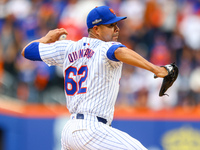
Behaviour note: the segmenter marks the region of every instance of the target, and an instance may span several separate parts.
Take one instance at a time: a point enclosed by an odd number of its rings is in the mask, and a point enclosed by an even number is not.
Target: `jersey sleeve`
[[[115,50],[120,47],[126,47],[126,46],[118,42],[108,42],[109,48],[107,51],[106,56],[107,54],[108,59],[112,60],[113,61],[120,61],[118,60],[117,60],[114,54]]]
[[[66,53],[67,46],[69,45],[70,41],[64,40],[62,41],[58,41],[54,43],[46,44],[40,43],[39,46],[39,50],[40,56],[43,62],[44,61],[47,65],[52,66],[58,66],[62,67],[64,62],[64,58]]]
[[[32,43],[26,47],[24,53],[24,57],[30,60],[37,61],[42,61],[40,56],[38,47],[39,43],[40,42],[34,42]]]

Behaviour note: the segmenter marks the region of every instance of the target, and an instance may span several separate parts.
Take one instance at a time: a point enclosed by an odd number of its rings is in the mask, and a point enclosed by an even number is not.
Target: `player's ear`
[[[99,26],[96,26],[96,24],[93,28],[94,33],[97,35],[99,35],[99,28],[100,30]]]

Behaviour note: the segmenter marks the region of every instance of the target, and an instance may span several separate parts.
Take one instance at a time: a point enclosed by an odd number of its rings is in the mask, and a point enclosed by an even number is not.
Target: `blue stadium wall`
[[[116,110],[115,120],[112,122],[112,126],[125,132],[137,139],[146,147],[150,150],[200,150],[200,114],[198,110],[189,113],[182,111],[170,111],[170,114],[168,111],[158,112],[142,111],[126,111]],[[22,113],[16,113],[11,111],[7,111],[0,109],[0,120],[1,140],[1,145],[0,150],[60,150],[60,139],[62,128],[69,118],[69,114],[66,110],[55,114],[57,108],[54,109],[56,110],[48,109],[52,111],[44,111],[42,108],[34,110],[33,108],[30,114],[29,109]],[[47,107],[43,107],[46,109]],[[54,113],[52,116],[52,112]]]

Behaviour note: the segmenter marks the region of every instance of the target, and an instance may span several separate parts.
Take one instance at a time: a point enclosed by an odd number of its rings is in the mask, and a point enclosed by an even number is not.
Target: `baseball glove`
[[[163,81],[160,89],[159,96],[168,95],[169,97],[169,95],[164,93],[170,88],[177,78],[177,77],[179,73],[178,67],[174,64],[176,63],[172,63],[164,66],[160,66],[163,67],[168,71],[168,75],[163,78]],[[154,76],[155,79],[157,76]]]

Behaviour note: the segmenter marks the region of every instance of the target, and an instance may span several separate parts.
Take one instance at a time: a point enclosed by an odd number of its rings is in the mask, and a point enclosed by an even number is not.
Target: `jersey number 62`
[[[87,87],[82,87],[82,83],[85,82],[86,79],[88,75],[88,67],[85,65],[81,66],[78,70],[76,67],[71,66],[65,70],[65,79],[64,84],[65,90],[67,95],[72,96],[77,92],[77,94],[81,94],[86,93],[87,89]],[[75,79],[73,78],[78,79],[77,76],[81,76],[81,77],[78,81],[74,80]]]

